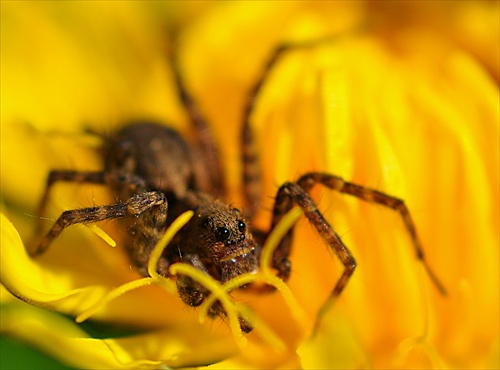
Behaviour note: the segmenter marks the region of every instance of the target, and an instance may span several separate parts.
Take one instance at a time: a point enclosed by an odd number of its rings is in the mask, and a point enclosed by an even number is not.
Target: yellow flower
[[[184,367],[213,364],[213,368],[411,368],[450,367],[499,368],[499,129],[498,2],[461,2],[403,3],[386,2],[232,2],[198,3],[82,2],[75,3],[1,2],[1,159],[2,215],[1,276],[2,286],[1,333],[25,342],[76,368]],[[406,230],[395,212],[320,188],[312,192],[322,211],[359,263],[345,290],[319,322],[316,334],[311,334],[319,309],[328,297],[343,269],[333,253],[324,245],[306,221],[297,223],[292,257],[292,276],[287,284],[296,303],[289,304],[283,291],[272,294],[234,294],[254,312],[259,323],[243,345],[226,321],[198,322],[198,311],[185,307],[176,294],[155,285],[133,290],[101,306],[91,317],[91,322],[80,326],[72,320],[116,287],[139,278],[119,246],[113,249],[85,227],[67,229],[40,258],[30,259],[22,245],[33,242],[37,208],[49,169],[100,170],[99,143],[84,128],[106,133],[134,118],[164,121],[189,137],[191,128],[174,89],[166,55],[169,26],[179,30],[181,70],[213,129],[224,161],[231,203],[242,203],[238,132],[247,90],[260,75],[266,59],[280,42],[310,40],[326,35],[341,35],[338,40],[288,52],[269,74],[251,117],[264,170],[263,205],[254,223],[266,230],[278,185],[311,171],[325,171],[404,199],[414,217],[429,262],[449,292],[442,297],[416,259]],[[53,188],[47,217],[56,218],[63,210],[113,202],[110,190],[96,186],[63,184]],[[102,226],[119,244],[124,233],[118,224],[110,221]]]

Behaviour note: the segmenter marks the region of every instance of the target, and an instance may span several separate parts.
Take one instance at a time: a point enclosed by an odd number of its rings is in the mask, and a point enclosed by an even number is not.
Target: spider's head
[[[257,260],[255,250],[255,241],[249,229],[247,221],[238,209],[226,205],[222,203],[217,202],[198,213],[200,244],[201,250],[199,250],[200,256],[210,260],[214,264],[219,266],[222,275],[221,280],[226,281],[233,277],[243,273],[256,271],[257,267]]]

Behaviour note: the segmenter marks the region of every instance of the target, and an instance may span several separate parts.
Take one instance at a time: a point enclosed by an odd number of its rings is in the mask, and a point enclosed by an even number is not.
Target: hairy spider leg
[[[350,251],[344,244],[320,212],[315,202],[308,193],[306,189],[302,188],[299,183],[285,182],[279,189],[274,203],[272,224],[270,230],[273,230],[284,215],[296,204],[303,210],[305,216],[313,227],[315,228],[325,243],[331,247],[340,260],[344,267],[344,271],[335,286],[332,292],[332,296],[339,296],[356,268],[356,262]],[[288,259],[291,251],[291,244],[293,232],[293,228],[291,228],[280,242],[273,255],[272,265],[278,270],[278,276],[285,281],[290,277],[291,263]]]
[[[288,45],[279,45],[273,52],[264,67],[260,75],[248,92],[243,110],[242,122],[243,121],[240,135],[241,147],[242,179],[242,183],[246,206],[245,207],[245,213],[251,218],[259,208],[262,189],[262,177],[259,159],[258,150],[250,123],[251,117],[256,105],[256,101],[260,93],[265,82],[268,78],[271,71],[284,52],[291,47]]]
[[[416,227],[408,208],[403,200],[379,191],[353,183],[345,181],[340,177],[324,173],[315,172],[311,172],[300,177],[297,183],[301,188],[308,192],[314,185],[318,183],[336,191],[354,196],[365,201],[378,204],[393,209],[399,213],[406,229],[411,237],[412,243],[415,250],[416,256],[424,266],[430,278],[442,295],[446,295],[446,290],[441,282],[426,261],[422,244],[418,235]]]
[[[147,194],[145,181],[136,175],[120,172],[86,171],[64,170],[53,170],[49,174],[43,196],[38,211],[39,217],[44,214],[47,204],[52,186],[57,182],[62,182],[89,183],[123,187],[128,188],[131,192]],[[61,215],[56,223],[35,249],[30,251],[30,255],[34,256],[43,253],[48,247],[54,238],[61,233],[64,228],[73,224],[78,223],[96,222],[107,219],[123,217],[123,208],[125,204],[125,216],[127,215],[126,210],[128,202],[133,212],[134,210],[134,201],[130,200],[127,202],[123,202],[114,204],[107,206],[83,208],[85,209],[66,211]],[[36,235],[41,235],[42,222],[41,224],[41,217],[37,225]]]
[[[403,200],[381,192],[346,181],[339,177],[324,173],[312,172],[304,175],[295,183],[285,183],[279,189],[276,197],[273,212],[271,231],[282,217],[296,204],[301,207],[307,219],[318,232],[325,243],[333,249],[344,266],[344,271],[332,291],[329,299],[321,309],[320,313],[324,312],[331,301],[341,294],[354,271],[356,263],[351,253],[318,210],[317,205],[308,193],[314,185],[321,184],[332,190],[351,195],[368,202],[379,204],[397,211],[401,215],[404,225],[411,237],[417,258],[421,261],[432,281],[442,295],[446,295],[446,290],[426,261],[421,243],[417,233],[416,228],[410,213]],[[289,259],[293,230],[291,228],[281,241],[274,253],[272,263],[274,268],[278,269],[278,276],[285,280],[289,278],[291,265]]]
[[[167,201],[165,195],[158,191],[150,191],[133,195],[129,200],[108,205],[64,211],[46,235],[40,242],[35,250],[29,253],[32,255],[37,255],[43,253],[54,239],[61,234],[63,230],[72,225],[82,223],[92,223],[109,219],[123,218],[129,216],[139,216],[154,207],[160,208],[160,212],[166,215]],[[145,234],[149,231],[156,231],[156,227],[150,227],[142,232]],[[141,224],[147,225],[146,222]]]
[[[38,208],[37,213],[39,217],[36,227],[35,235],[40,235],[42,231],[42,227],[41,218],[45,213],[49,197],[50,190],[55,183],[60,181],[69,182],[81,183],[85,182],[99,184],[104,184],[104,178],[105,174],[101,171],[97,172],[80,171],[66,170],[52,170],[49,174],[47,178],[44,194],[43,195]]]
[[[226,191],[222,167],[218,148],[212,132],[201,112],[200,108],[193,97],[189,92],[184,82],[178,61],[178,58],[172,46],[170,56],[175,83],[181,101],[197,133],[198,146],[201,151],[199,154],[202,160],[195,161],[194,165],[197,166],[196,171],[203,191],[218,196],[226,196]]]
[[[65,182],[84,183],[117,186],[126,186],[129,190],[137,192],[146,191],[146,182],[141,178],[131,174],[120,172],[90,171],[64,170],[52,170],[49,174],[47,178],[44,194],[38,208],[37,215],[42,216],[44,215],[48,201],[51,188],[57,182]],[[37,222],[36,235],[40,235],[42,226],[41,222]]]
[[[323,43],[335,41],[336,36],[329,36],[323,38],[301,42],[280,44],[274,49],[257,79],[247,94],[244,109],[243,107],[242,126],[240,136],[241,148],[242,180],[243,192],[245,199],[245,212],[250,219],[259,208],[262,190],[262,177],[258,151],[253,132],[251,128],[251,120],[257,101],[259,95],[272,70],[285,53],[297,49],[309,48],[317,46]]]

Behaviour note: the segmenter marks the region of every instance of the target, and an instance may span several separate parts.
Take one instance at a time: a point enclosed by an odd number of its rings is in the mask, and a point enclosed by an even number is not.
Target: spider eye
[[[218,241],[224,241],[228,239],[230,234],[230,230],[226,227],[219,227],[216,234]]]
[[[238,228],[241,233],[244,233],[246,229],[246,224],[242,221],[238,221]]]

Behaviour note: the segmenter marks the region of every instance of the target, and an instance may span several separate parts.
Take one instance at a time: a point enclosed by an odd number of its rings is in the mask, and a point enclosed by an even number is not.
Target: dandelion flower
[[[102,2],[84,3],[2,2],[1,25],[1,185],[2,189],[1,250],[1,334],[25,343],[74,368],[131,368],[194,367],[212,364],[211,368],[499,368],[499,125],[498,2],[419,3],[369,2]],[[413,215],[430,265],[442,280],[449,294],[441,296],[416,258],[407,231],[394,211],[320,188],[312,193],[322,212],[354,254],[359,265],[344,292],[324,314],[312,335],[320,307],[327,299],[343,267],[303,218],[297,223],[291,257],[293,268],[291,279],[276,294],[238,294],[229,303],[256,318],[256,332],[243,337],[229,320],[199,321],[200,312],[186,307],[174,291],[148,282],[92,310],[88,323],[78,324],[73,320],[116,288],[140,280],[119,244],[124,233],[116,221],[100,225],[119,246],[112,248],[86,226],[66,230],[40,258],[31,259],[23,246],[31,242],[37,219],[35,213],[50,169],[100,170],[99,141],[87,130],[107,133],[133,119],[146,118],[164,122],[189,137],[191,128],[175,91],[166,55],[169,45],[169,28],[178,30],[181,71],[210,124],[220,148],[231,202],[242,203],[238,135],[245,97],[273,50],[282,42],[299,42],[337,34],[337,40],[287,52],[266,79],[251,117],[263,168],[263,202],[254,224],[266,230],[277,186],[310,171],[324,171],[404,199]],[[98,186],[63,184],[54,187],[44,224],[48,227],[63,210],[113,202],[111,191]]]

